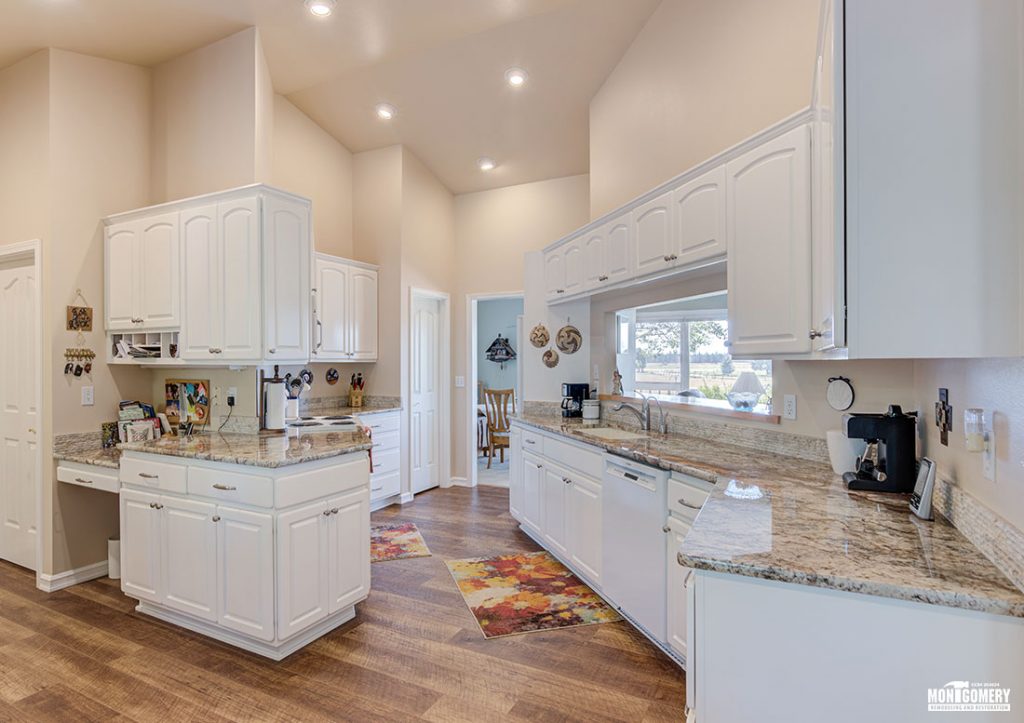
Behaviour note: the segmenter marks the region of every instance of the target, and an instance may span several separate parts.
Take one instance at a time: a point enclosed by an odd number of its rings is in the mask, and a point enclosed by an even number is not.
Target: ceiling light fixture
[[[388,121],[393,119],[397,113],[396,107],[386,103],[380,103],[374,108],[379,119]]]
[[[497,166],[496,162],[492,159],[487,157],[482,157],[477,161],[478,168],[482,171],[491,171]]]
[[[516,88],[523,86],[527,80],[528,74],[523,69],[513,67],[507,70],[505,74],[505,78],[508,84],[513,87]]]
[[[311,14],[318,17],[325,17],[331,14],[336,5],[336,0],[305,0],[305,5]]]

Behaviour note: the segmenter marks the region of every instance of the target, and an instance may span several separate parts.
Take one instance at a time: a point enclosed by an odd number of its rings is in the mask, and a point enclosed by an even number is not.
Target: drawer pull
[[[154,503],[150,503],[150,508],[158,510],[163,508],[163,504],[152,502]]]
[[[525,444],[534,445],[536,444],[535,440],[529,439],[524,439]]]
[[[140,478],[147,479],[159,479],[159,475],[152,474],[148,473],[141,472],[137,474]]]
[[[381,486],[377,487],[371,487],[371,491],[374,492],[380,491],[384,488],[382,484]]]
[[[684,498],[678,500],[679,504],[690,509],[698,510],[698,511],[702,509],[702,505],[694,505],[687,502]]]
[[[91,480],[89,480],[78,477],[74,481],[81,484],[91,484],[94,482]]]
[[[339,508],[332,508],[330,511],[331,514],[334,515],[338,514],[339,510]]]
[[[331,512],[330,510],[326,510],[326,508],[323,512],[323,516],[327,517],[330,516]]]
[[[237,489],[237,487],[231,485],[227,485],[218,483],[212,485],[214,489],[228,491],[233,491]]]
[[[221,517],[217,515],[214,515],[211,519],[213,523],[219,522],[221,519]]]
[[[665,525],[664,527],[663,525],[662,531],[667,534],[667,533],[671,532],[671,528],[669,526]]]
[[[598,281],[603,282],[608,280],[610,278],[606,275],[602,275],[598,277]]]
[[[562,477],[562,481],[566,484],[572,484],[572,480],[571,479],[566,477]]]

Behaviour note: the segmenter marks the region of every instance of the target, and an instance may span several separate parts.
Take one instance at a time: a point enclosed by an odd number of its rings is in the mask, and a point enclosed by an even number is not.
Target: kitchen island
[[[356,605],[368,596],[370,585],[369,536],[369,436],[362,429],[305,435],[259,434],[207,434],[122,445],[119,470],[122,592],[138,600],[138,611],[278,661],[353,617]]]

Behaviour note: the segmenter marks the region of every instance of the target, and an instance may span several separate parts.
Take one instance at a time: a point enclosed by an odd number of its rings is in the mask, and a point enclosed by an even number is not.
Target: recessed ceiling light
[[[380,103],[374,108],[379,119],[384,120],[390,120],[394,118],[397,113],[396,107],[386,103]]]
[[[478,168],[482,171],[489,171],[493,170],[497,166],[496,162],[492,159],[487,157],[481,157],[477,162]]]
[[[518,88],[524,85],[527,79],[528,75],[525,71],[519,68],[511,68],[506,71],[505,76],[507,82],[510,86]]]
[[[305,5],[311,14],[320,17],[325,17],[331,14],[336,4],[336,0],[305,0]]]

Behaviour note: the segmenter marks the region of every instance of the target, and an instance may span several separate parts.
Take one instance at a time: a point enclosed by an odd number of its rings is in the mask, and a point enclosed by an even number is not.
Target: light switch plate
[[[795,395],[788,394],[783,397],[783,411],[782,415],[784,419],[791,420],[795,420],[797,417],[797,400]]]
[[[94,406],[94,386],[83,386],[81,389],[81,406]]]
[[[465,376],[455,376],[455,388],[465,388]]]

